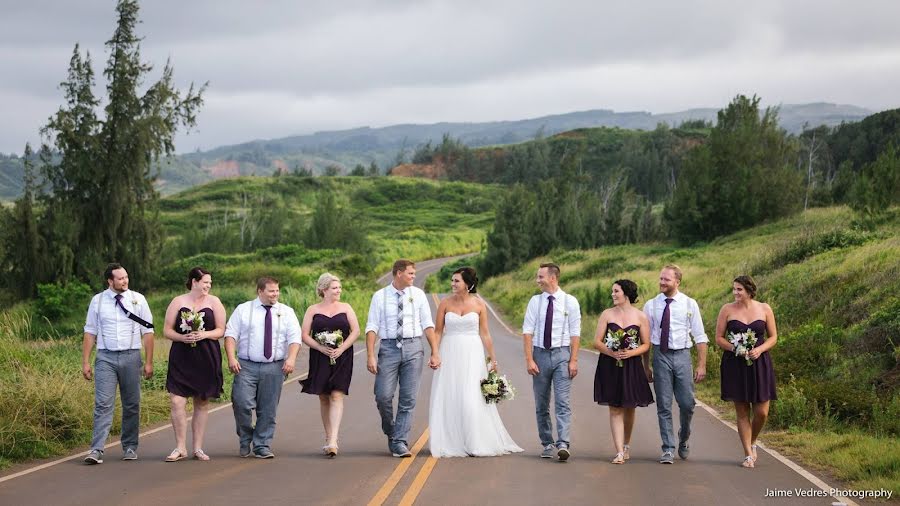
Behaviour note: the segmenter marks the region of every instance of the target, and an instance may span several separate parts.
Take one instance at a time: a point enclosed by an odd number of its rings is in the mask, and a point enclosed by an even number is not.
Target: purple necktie
[[[266,313],[264,328],[264,347],[263,354],[266,359],[270,359],[272,356],[272,323],[271,310],[272,306],[268,305],[264,305],[267,315]]]
[[[669,348],[670,324],[671,317],[670,312],[670,305],[674,299],[672,298],[665,298],[666,305],[663,312],[660,326],[661,330],[660,335],[660,347],[662,352],[667,352]]]
[[[553,306],[554,296],[550,295],[548,298],[547,312],[546,313],[544,328],[543,343],[545,349],[551,349],[552,328],[553,316]]]
[[[121,301],[123,297],[123,295],[121,294],[117,294],[115,295],[116,303],[122,310],[126,312],[126,314],[128,313],[127,309],[124,306]]]

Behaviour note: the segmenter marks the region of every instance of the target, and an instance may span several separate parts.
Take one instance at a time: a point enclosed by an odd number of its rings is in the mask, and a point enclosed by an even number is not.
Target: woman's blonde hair
[[[318,279],[316,286],[316,292],[319,297],[324,297],[324,291],[327,290],[332,282],[336,281],[341,282],[340,278],[330,273],[324,272]]]

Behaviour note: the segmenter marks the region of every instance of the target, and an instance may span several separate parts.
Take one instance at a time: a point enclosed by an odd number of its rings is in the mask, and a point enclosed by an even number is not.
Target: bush
[[[68,317],[86,310],[93,292],[89,286],[80,282],[72,281],[66,284],[55,283],[38,285],[38,295],[35,303],[37,312],[36,316],[44,318],[52,322]]]

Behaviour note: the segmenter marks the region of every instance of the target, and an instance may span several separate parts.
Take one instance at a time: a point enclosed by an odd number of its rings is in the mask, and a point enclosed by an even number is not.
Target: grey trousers
[[[140,418],[140,392],[142,363],[140,350],[109,351],[105,350],[97,350],[94,367],[95,389],[95,398],[91,449],[103,451],[105,443],[111,429],[115,407],[116,389],[118,385],[122,402],[122,421],[121,442],[123,450],[130,448],[137,450]]]
[[[691,423],[695,405],[692,361],[690,349],[670,350],[666,352],[662,352],[657,345],[653,345],[653,373],[657,412],[663,451],[674,451],[676,444],[673,434],[672,406],[673,396],[679,407],[680,421],[680,428],[678,442],[685,442],[689,439],[691,432]]]
[[[250,448],[251,443],[255,449],[270,448],[275,431],[277,409],[279,402],[285,377],[282,369],[284,360],[267,363],[239,359],[241,370],[234,378],[231,397],[236,425],[236,430],[241,448]],[[256,425],[253,424],[253,413],[255,409]]]
[[[382,339],[379,346],[378,357],[378,371],[375,379],[374,392],[377,406],[382,422],[382,429],[392,446],[397,443],[408,444],[408,436],[410,429],[424,363],[424,350],[421,337],[402,339],[402,347],[398,348],[396,339]],[[399,385],[399,395],[395,417],[393,400]]]

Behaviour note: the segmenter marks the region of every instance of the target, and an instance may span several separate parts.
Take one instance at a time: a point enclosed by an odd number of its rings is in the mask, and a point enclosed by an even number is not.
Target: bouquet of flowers
[[[187,311],[181,311],[180,316],[182,321],[180,325],[180,330],[185,333],[204,331],[204,323],[203,314],[199,312]],[[197,342],[191,342],[190,347],[197,347]]]
[[[486,403],[498,403],[503,400],[512,400],[515,395],[515,391],[504,374],[504,376],[499,375],[496,370],[490,370],[486,379],[481,380],[481,391]],[[490,364],[490,358],[486,359]]]
[[[615,331],[608,331],[605,341],[606,346],[613,351],[619,351],[623,349],[627,349],[631,350],[639,348],[641,344],[638,331],[632,327],[627,330],[619,329]],[[620,358],[616,362],[617,367],[623,367],[624,363]]]
[[[314,335],[314,339],[320,344],[329,348],[336,349],[344,342],[342,331],[339,329],[332,331],[325,331],[319,332]],[[336,358],[330,358],[330,365],[336,365]]]
[[[752,329],[749,329],[745,332],[741,333],[729,332],[727,336],[728,341],[734,346],[733,352],[735,356],[743,356],[745,359],[748,366],[752,365],[753,362],[749,355],[750,350],[754,347],[757,341],[755,333]]]

